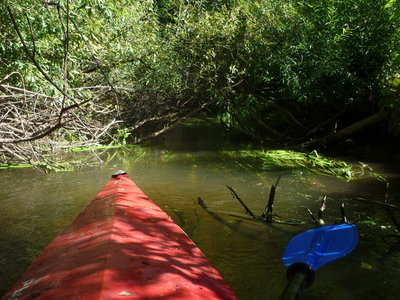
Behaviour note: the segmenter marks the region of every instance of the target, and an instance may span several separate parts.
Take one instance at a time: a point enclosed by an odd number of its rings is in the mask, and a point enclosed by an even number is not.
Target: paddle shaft
[[[280,300],[289,300],[300,299],[301,295],[301,292],[304,286],[307,276],[306,272],[300,271],[295,273],[294,273],[288,283],[284,291],[281,296]]]

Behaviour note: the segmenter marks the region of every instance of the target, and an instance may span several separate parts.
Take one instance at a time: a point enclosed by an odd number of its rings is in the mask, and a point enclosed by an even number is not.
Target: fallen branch
[[[31,137],[14,139],[0,139],[0,145],[3,144],[13,144],[18,143],[29,142],[40,139],[49,135],[58,129],[64,126],[68,121],[62,119],[53,126],[49,128],[46,128],[46,131],[40,130],[39,131],[34,133]]]
[[[257,116],[255,112],[254,111],[251,115],[254,120],[255,120],[257,125],[260,125],[258,126],[262,128],[261,129],[265,130],[271,133],[275,136],[281,138],[285,138],[287,137],[277,131],[271,127],[269,126]]]
[[[170,130],[184,120],[195,114],[199,112],[207,106],[211,104],[213,102],[207,102],[209,103],[204,103],[200,106],[193,110],[189,112],[185,115],[180,117],[177,117],[170,122],[171,123],[165,126],[161,129],[157,131],[155,131],[143,137],[137,138],[134,143],[140,143],[146,140],[157,137],[166,132]],[[139,127],[141,126],[144,125],[139,122]],[[138,127],[135,126],[133,127],[137,129]],[[176,114],[172,114],[170,115],[174,115]]]
[[[263,218],[268,222],[272,222],[272,217],[273,205],[275,197],[276,189],[278,185],[281,178],[281,176],[279,176],[275,184],[272,185],[270,190],[269,199],[266,207],[264,211],[261,215],[261,218]]]
[[[389,207],[395,209],[400,210],[400,207],[397,206],[392,204],[387,203],[380,201],[369,200],[362,198],[356,197],[358,198],[352,198],[357,201],[365,202],[378,205]]]
[[[233,188],[228,185],[226,185],[229,190],[234,198],[236,198],[241,204],[244,208],[247,214],[249,215],[253,218],[257,219],[259,218],[255,216],[252,212],[244,203],[240,198],[237,193],[233,190]]]
[[[105,136],[112,140],[110,131],[121,122],[113,118],[114,111],[102,106],[98,103],[94,104],[90,99],[62,108],[62,97],[50,97],[46,95],[7,85],[2,81],[0,95],[0,163],[8,165],[25,163],[38,165],[49,162],[49,155],[55,154],[66,147],[98,145],[102,144],[100,140]],[[80,105],[84,105],[89,102],[96,106],[96,110],[92,110],[86,115],[74,109]],[[67,142],[69,136],[73,136],[73,142]],[[65,116],[60,120],[59,115]]]
[[[313,140],[305,143],[301,144],[302,147],[310,147],[316,145],[323,145],[328,144],[341,139],[345,137],[349,136],[364,129],[388,118],[390,114],[390,110],[383,110],[373,115],[352,124],[336,132],[322,138]]]

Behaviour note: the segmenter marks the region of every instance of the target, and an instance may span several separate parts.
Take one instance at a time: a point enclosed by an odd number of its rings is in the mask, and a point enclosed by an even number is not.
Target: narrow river
[[[316,213],[323,195],[327,195],[328,203],[325,218],[326,223],[336,223],[340,218],[339,204],[345,201],[348,219],[358,225],[360,239],[356,250],[343,259],[331,263],[317,270],[315,284],[304,292],[304,299],[399,299],[398,279],[400,275],[400,238],[390,237],[396,232],[381,207],[353,200],[357,197],[381,201],[385,193],[385,184],[374,179],[352,182],[310,173],[305,170],[261,170],[254,166],[247,166],[238,162],[220,158],[219,151],[204,151],[193,149],[189,151],[165,150],[158,148],[139,149],[133,150],[121,150],[107,165],[86,167],[73,172],[43,174],[33,169],[0,170],[0,295],[4,294],[27,266],[58,233],[63,230],[88,203],[108,180],[111,174],[118,169],[124,169],[144,192],[180,225],[210,260],[241,299],[277,299],[286,285],[285,270],[281,263],[281,257],[285,246],[292,237],[301,232],[314,227],[305,209],[306,206]],[[304,222],[296,225],[274,223],[270,225],[250,220],[237,200],[233,199],[225,184],[231,185],[251,209],[259,215],[265,207],[270,187],[280,174],[282,178],[277,190],[274,214],[275,220]],[[399,193],[399,174],[390,172],[390,166],[374,164],[376,170],[386,175],[393,187],[390,194],[391,201]],[[199,196],[205,201],[211,214],[196,203]]]

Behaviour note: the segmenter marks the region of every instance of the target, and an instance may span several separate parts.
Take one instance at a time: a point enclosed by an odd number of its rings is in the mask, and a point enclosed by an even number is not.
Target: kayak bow
[[[92,201],[64,231],[55,238],[33,262],[23,274],[16,284],[2,299],[6,299],[106,299],[237,299],[232,290],[199,249],[182,230],[182,229],[139,189],[125,172],[115,174]]]

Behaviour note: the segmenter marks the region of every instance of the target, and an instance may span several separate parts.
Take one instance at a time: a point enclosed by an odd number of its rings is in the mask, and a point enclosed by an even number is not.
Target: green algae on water
[[[249,160],[254,163],[258,163],[261,169],[266,170],[277,170],[282,169],[305,170],[313,172],[318,174],[336,177],[349,181],[370,177],[375,178],[381,181],[385,181],[384,177],[374,172],[370,166],[361,162],[357,164],[353,164],[342,161],[329,158],[320,154],[315,150],[308,153],[299,152],[288,150],[242,150],[238,151],[222,151],[221,154],[226,157],[234,159],[244,159],[245,161]]]
[[[28,168],[33,166],[30,164],[18,164],[14,165],[6,164],[0,164],[0,170],[3,169],[9,169],[24,168]]]

